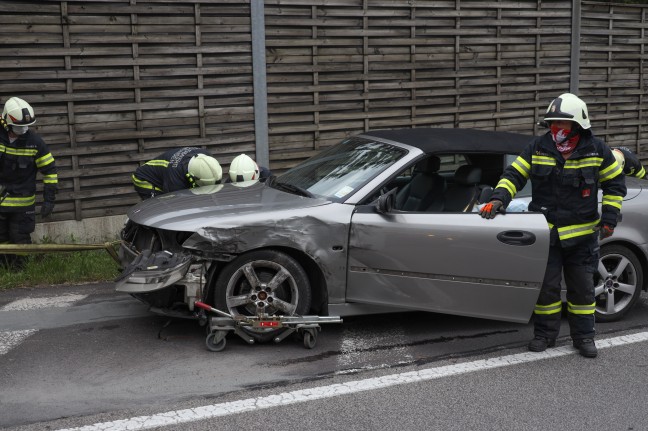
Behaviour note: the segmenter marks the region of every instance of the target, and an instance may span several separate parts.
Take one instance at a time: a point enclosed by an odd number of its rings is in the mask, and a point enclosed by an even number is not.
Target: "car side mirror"
[[[393,188],[393,189],[379,197],[376,204],[376,209],[378,213],[383,214],[389,213],[393,209],[394,205],[395,195],[398,188]]]

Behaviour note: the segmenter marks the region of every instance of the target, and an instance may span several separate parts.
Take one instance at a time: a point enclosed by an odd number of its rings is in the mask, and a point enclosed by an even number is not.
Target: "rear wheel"
[[[626,247],[618,245],[609,245],[601,248],[601,255],[598,268],[598,272],[595,276],[596,322],[612,322],[620,319],[630,310],[640,296],[643,284],[643,273],[641,265],[635,254]]]
[[[297,261],[285,253],[274,250],[257,250],[240,256],[228,264],[217,277],[214,293],[214,303],[217,308],[228,312],[234,316],[241,315],[254,316],[261,313],[272,315],[302,315],[307,313],[311,305],[311,289],[307,274]],[[277,330],[262,328],[242,328],[249,334],[259,341],[267,341],[273,338]]]

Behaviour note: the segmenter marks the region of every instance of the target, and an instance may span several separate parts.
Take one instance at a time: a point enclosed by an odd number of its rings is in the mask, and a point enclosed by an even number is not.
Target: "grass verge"
[[[42,285],[73,284],[113,280],[119,273],[119,266],[111,256],[104,250],[89,250],[87,251],[63,252],[44,254],[32,254],[27,256],[26,264],[23,270],[17,271],[0,267],[0,290],[18,287],[26,287]]]

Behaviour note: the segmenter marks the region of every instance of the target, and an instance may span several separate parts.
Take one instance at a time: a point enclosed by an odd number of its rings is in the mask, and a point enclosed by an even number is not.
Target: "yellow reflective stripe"
[[[568,312],[574,314],[584,315],[593,314],[595,313],[595,303],[584,305],[577,305],[573,304],[570,302],[568,302]]]
[[[21,148],[21,149],[13,147],[2,145],[0,143],[0,152],[3,152],[7,154],[19,156],[26,156],[33,157],[37,155],[37,149],[27,149]]]
[[[36,165],[39,169],[54,162],[54,159],[51,153],[49,153],[35,160]]]
[[[9,207],[18,207],[31,206],[35,204],[35,195],[25,197],[17,197],[7,196],[0,204],[0,206]]]
[[[565,165],[565,169],[578,169],[584,167],[599,167],[603,161],[603,158],[599,157],[587,157],[582,159],[572,160],[566,160]]]
[[[198,187],[198,185],[195,181],[194,176],[189,173],[188,173],[184,176],[186,176],[188,183],[189,181],[190,187],[188,188],[193,188]]]
[[[153,166],[166,167],[164,168],[168,167],[169,162],[165,160],[151,160],[147,162],[146,161],[145,165]]]
[[[622,206],[623,197],[614,195],[605,195],[604,193],[602,200],[602,205],[609,205],[618,209],[621,210]]]
[[[555,314],[560,312],[562,308],[562,304],[561,300],[556,302],[548,305],[542,305],[536,304],[534,310],[534,314],[546,315]]]
[[[576,237],[590,234],[594,233],[594,229],[598,224],[600,220],[595,220],[597,221],[581,224],[575,225],[571,225],[558,228],[558,233],[560,241]]]
[[[636,173],[635,173],[632,175],[638,178],[643,178],[643,177],[646,173],[645,168],[642,166],[640,170]]]
[[[614,178],[622,173],[622,169],[620,165],[615,160],[611,165],[604,169],[599,171],[600,183]]]
[[[516,187],[515,186],[510,180],[504,178],[500,180],[496,186],[496,188],[502,188],[508,191],[512,198],[516,195],[517,191]]]
[[[535,164],[542,165],[555,166],[557,161],[553,158],[548,156],[532,155],[532,163]]]
[[[528,179],[531,166],[529,164],[525,159],[520,156],[518,156],[515,161],[511,164],[524,178]]]
[[[132,175],[132,180],[135,186],[140,188],[153,190],[157,191],[161,191],[161,189],[156,187],[148,181],[142,180],[138,178],[134,175]]]
[[[46,184],[57,184],[58,182],[58,176],[55,172],[54,174],[47,174],[43,175],[43,182]]]

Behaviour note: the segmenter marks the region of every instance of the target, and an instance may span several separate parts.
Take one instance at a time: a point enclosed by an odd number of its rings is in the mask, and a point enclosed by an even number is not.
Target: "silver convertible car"
[[[476,215],[477,206],[488,199],[504,168],[512,162],[532,137],[520,134],[463,129],[418,129],[373,131],[351,137],[266,182],[215,185],[169,193],[139,203],[130,210],[122,235],[123,272],[115,287],[149,304],[153,312],[178,317],[200,318],[203,311],[194,305],[197,300],[234,315],[353,315],[418,310],[516,322],[529,322],[545,271],[550,231],[542,213],[526,212],[529,190],[519,192],[506,214],[487,221]],[[646,286],[643,276],[648,266],[647,224],[648,193],[642,189],[648,182],[627,177],[628,193],[623,205],[623,218],[612,237],[604,241],[598,273],[593,280],[596,285],[598,321],[612,321],[627,313]],[[247,329],[256,339],[268,339],[268,329]]]

